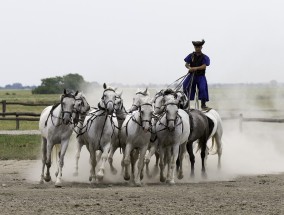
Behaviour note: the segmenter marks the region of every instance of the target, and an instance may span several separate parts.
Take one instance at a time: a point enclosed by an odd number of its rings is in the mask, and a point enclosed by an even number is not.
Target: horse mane
[[[136,92],[136,94],[141,94],[145,96],[150,96],[150,92],[149,92],[147,87],[145,90],[146,91],[143,91],[138,88]]]
[[[176,92],[170,88],[169,88],[164,91],[164,95],[166,95],[175,94]]]

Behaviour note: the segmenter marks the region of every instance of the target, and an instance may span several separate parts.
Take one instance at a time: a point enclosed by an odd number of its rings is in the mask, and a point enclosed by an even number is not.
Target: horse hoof
[[[60,188],[62,187],[62,183],[63,182],[59,181],[55,183],[55,187]]]
[[[97,179],[99,182],[103,181],[104,175],[97,175]]]
[[[190,175],[191,178],[194,178],[195,176],[194,172],[191,172]]]
[[[148,165],[150,161],[151,160],[147,158],[146,160],[145,158],[145,164]]]
[[[78,172],[74,172],[73,175],[75,177],[77,177],[79,175]]]
[[[179,180],[183,179],[184,175],[181,173],[179,173],[177,177]]]
[[[39,182],[39,184],[44,184],[44,180],[42,178]]]
[[[46,177],[45,175],[44,180],[47,182],[51,181],[51,176],[49,175],[47,176]]]
[[[130,175],[125,175],[124,178],[124,180],[129,181],[130,179]]]
[[[165,182],[166,180],[166,178],[164,177],[160,177],[160,182]]]
[[[207,174],[204,170],[204,173],[202,170],[202,177],[203,179],[207,179]]]
[[[168,183],[170,184],[168,185],[175,185],[175,184],[174,180],[170,180]]]
[[[141,187],[142,185],[140,181],[139,182],[135,182],[135,184],[137,187]]]

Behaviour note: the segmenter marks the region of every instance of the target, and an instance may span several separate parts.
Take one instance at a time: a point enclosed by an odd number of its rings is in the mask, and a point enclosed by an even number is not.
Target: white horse
[[[121,93],[117,95],[115,102],[115,117],[117,118],[118,124],[118,137],[115,142],[111,145],[110,150],[110,152],[108,158],[109,163],[112,174],[117,174],[117,170],[113,165],[113,157],[115,152],[119,147],[122,151],[124,155],[125,145],[126,144],[122,141],[121,136],[121,128],[123,123],[125,119],[128,114],[124,106],[122,96],[121,98],[122,93],[121,91]],[[124,168],[124,163],[122,158],[121,164],[122,170],[121,169],[122,173]]]
[[[115,142],[118,132],[117,130],[118,126],[117,119],[113,116],[115,100],[117,95],[114,88],[108,87],[105,83],[103,86],[104,90],[101,100],[98,105],[98,109],[90,112],[85,118],[83,126],[85,129],[84,133],[78,137],[79,144],[86,145],[90,153],[91,170],[90,171],[90,178],[91,183],[95,183],[96,177],[99,181],[103,180],[104,175],[105,171],[105,164],[107,159],[111,144]],[[97,160],[96,150],[100,150],[102,153],[99,159]],[[97,175],[96,172],[96,167],[99,162],[101,163]]]
[[[144,103],[148,100],[150,99],[150,93],[147,88],[143,91],[142,91],[138,88],[136,93],[133,99],[133,102],[131,107],[128,111],[128,112],[132,112],[133,111],[138,110],[139,106],[143,103]]]
[[[55,144],[61,144],[61,149],[59,161],[59,172],[58,170],[55,186],[60,187],[62,184],[61,176],[62,178],[62,170],[64,163],[64,157],[68,146],[69,140],[73,130],[74,126],[72,120],[76,117],[76,113],[74,113],[75,98],[78,92],[74,93],[76,94],[68,93],[64,89],[64,93],[61,97],[60,103],[56,105],[47,107],[42,111],[39,122],[39,129],[41,133],[42,139],[42,172],[40,182],[42,184],[44,180],[47,182],[51,180],[50,172],[51,162],[51,155],[52,149]],[[45,164],[47,168],[46,175],[45,177],[44,174]]]
[[[202,112],[210,119],[209,122],[209,123],[213,124],[210,126],[212,127],[211,130],[210,134],[209,139],[212,138],[212,145],[209,151],[212,154],[218,154],[218,167],[220,170],[221,166],[222,147],[222,141],[223,129],[221,117],[215,109],[209,109]],[[215,148],[215,152],[212,152],[214,148]],[[211,123],[210,121],[211,119]]]
[[[169,97],[163,102],[165,111],[164,113],[156,125],[156,132],[158,141],[160,157],[160,181],[163,182],[167,181],[167,182],[174,185],[174,177],[176,165],[176,161],[179,155],[180,161],[180,166],[178,175],[179,179],[183,177],[183,158],[186,151],[186,144],[188,140],[190,133],[190,124],[188,114],[183,110],[178,108],[179,100],[172,96],[173,97]],[[165,160],[168,165],[168,170],[167,177],[164,176]]]
[[[121,134],[122,136],[122,140],[125,144],[124,163],[125,166],[124,171],[124,179],[128,180],[132,178],[137,186],[141,186],[141,180],[143,177],[144,158],[150,141],[151,133],[150,134],[151,129],[151,125],[153,110],[152,104],[150,99],[144,101],[138,105],[138,110],[127,116],[122,126]],[[135,164],[139,157],[138,165],[137,166],[137,170],[135,170]],[[131,165],[131,177],[129,173],[130,169],[130,163]]]

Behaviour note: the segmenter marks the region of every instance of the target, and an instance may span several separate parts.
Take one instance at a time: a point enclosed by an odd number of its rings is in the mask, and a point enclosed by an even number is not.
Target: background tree
[[[64,89],[75,91],[79,90],[80,91],[85,88],[90,84],[86,82],[85,82],[84,78],[81,75],[77,74],[70,74],[72,73],[62,76],[64,77],[57,76],[44,79],[41,80],[41,85],[37,87],[33,90],[32,91],[33,94],[58,94],[62,93]]]
[[[59,76],[50,78],[42,79],[41,80],[41,85],[32,90],[32,93],[35,94],[58,94],[63,92],[64,86],[63,82],[63,78]]]

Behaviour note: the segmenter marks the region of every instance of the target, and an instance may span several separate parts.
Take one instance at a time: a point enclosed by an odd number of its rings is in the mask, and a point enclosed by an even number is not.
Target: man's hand
[[[189,69],[189,73],[193,73],[193,72],[197,71],[196,67],[190,67]]]

